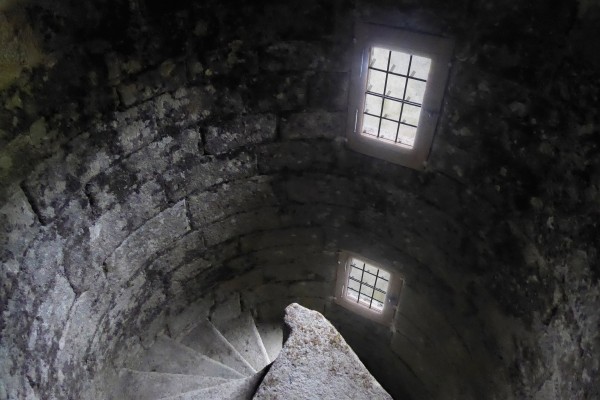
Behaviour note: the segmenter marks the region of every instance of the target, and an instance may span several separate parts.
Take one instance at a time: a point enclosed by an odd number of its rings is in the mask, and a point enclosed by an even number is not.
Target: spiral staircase
[[[224,400],[265,399],[338,399],[340,393],[352,393],[355,399],[387,399],[391,398],[367,371],[333,326],[319,313],[294,304],[287,307],[285,321],[289,329],[290,334],[283,348],[283,324],[279,322],[256,322],[249,311],[235,310],[236,299],[205,316],[193,309],[181,314],[187,315],[188,323],[173,324],[182,328],[180,332],[162,332],[150,347],[128,361],[124,368],[120,369],[117,384],[112,394],[113,400]],[[199,315],[198,319],[190,318],[195,314]]]

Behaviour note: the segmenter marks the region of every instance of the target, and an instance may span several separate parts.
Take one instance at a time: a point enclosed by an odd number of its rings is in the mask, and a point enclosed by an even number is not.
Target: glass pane
[[[383,94],[384,92],[385,81],[386,73],[378,71],[372,70],[370,68],[368,78],[367,87],[367,91],[369,91],[380,94]]]
[[[349,280],[348,283],[348,288],[351,289],[352,289],[358,292],[360,287],[360,282],[352,281],[354,280]]]
[[[413,106],[406,104],[405,104],[403,109],[402,118],[402,122],[416,126],[418,123],[420,113],[421,109],[420,107]]]
[[[374,300],[376,300],[380,302],[384,302],[385,298],[385,294],[381,292],[377,291],[375,291],[373,296]]]
[[[419,81],[412,79],[408,79],[408,83],[406,92],[406,96],[405,100],[411,101],[417,103],[422,104],[426,87],[426,82]]]
[[[391,121],[386,120],[382,120],[380,132],[380,137],[388,140],[395,141],[397,128],[398,128],[398,123]]]
[[[379,127],[379,119],[380,118],[367,115],[364,115],[362,133],[377,136]]]
[[[416,135],[416,128],[400,124],[398,139],[398,143],[401,143],[412,147],[414,144],[415,139]]]
[[[364,112],[367,112],[373,114],[380,115],[381,111],[382,99],[383,98],[375,96],[367,94],[365,104],[365,108]]]
[[[431,60],[425,57],[413,56],[411,67],[411,71],[410,76],[414,76],[414,77],[427,80],[430,69],[431,64]]]
[[[386,99],[384,102],[383,115],[383,117],[396,120],[397,121],[399,121],[402,104],[402,103],[395,101]]]
[[[374,275],[377,275],[378,271],[378,268],[374,266],[367,263],[365,263],[365,270]]]
[[[387,272],[383,270],[379,270],[379,276],[384,279],[389,281],[390,277],[390,274]]]
[[[386,89],[387,95],[395,98],[402,99],[404,95],[404,91],[406,80],[406,78],[393,75],[388,75],[388,81]]]
[[[396,73],[400,74],[407,75],[410,56],[407,54],[393,51],[391,56],[390,63],[390,71]]]
[[[387,292],[387,290],[389,283],[388,281],[380,279],[377,279],[376,286],[377,288]]]
[[[375,276],[370,274],[370,273],[365,272],[364,276],[363,277],[363,282],[372,287],[374,287],[375,283]],[[371,293],[368,291],[362,290],[364,292]]]
[[[365,305],[369,306],[371,300],[370,296],[365,295],[361,293],[360,295],[360,299],[361,303],[365,304]]]
[[[378,302],[373,300],[371,309],[378,311],[382,311],[383,309],[383,303]]]
[[[375,68],[381,69],[383,70],[387,70],[388,61],[389,55],[389,50],[381,48],[374,47],[371,48],[371,52],[369,66]]]
[[[350,271],[350,276],[358,280],[360,280],[362,276],[362,270],[363,269],[352,267]],[[356,266],[358,267],[358,265]]]

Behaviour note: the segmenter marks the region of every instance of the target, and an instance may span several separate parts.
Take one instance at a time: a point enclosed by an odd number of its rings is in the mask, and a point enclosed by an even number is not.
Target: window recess
[[[389,269],[374,261],[348,251],[341,251],[340,254],[337,274],[335,299],[336,303],[364,317],[386,325],[390,324],[395,314],[403,281],[398,274],[392,273]]]
[[[428,156],[440,112],[447,79],[453,44],[450,39],[417,33],[384,26],[362,23],[358,23],[356,31],[356,39],[351,80],[350,103],[347,135],[349,147],[354,150],[365,154],[416,169],[422,169]]]

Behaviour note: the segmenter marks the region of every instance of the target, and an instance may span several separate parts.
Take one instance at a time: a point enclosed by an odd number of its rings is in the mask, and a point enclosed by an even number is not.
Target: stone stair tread
[[[256,373],[256,371],[224,336],[207,320],[203,320],[188,334],[181,339],[180,343],[203,355],[221,363],[237,371],[245,376],[250,376]]]
[[[161,400],[188,400],[211,399],[236,400],[250,400],[252,399],[257,388],[266,372],[267,371],[261,371],[250,377],[235,380],[230,382],[207,388],[191,391],[177,395],[162,398]]]
[[[215,326],[219,331],[239,352],[255,370],[259,371],[269,364],[269,357],[263,343],[253,318],[249,312],[244,312],[239,317],[228,320],[220,320]]]
[[[393,400],[390,396],[370,373],[333,325],[322,314],[293,303],[286,308],[285,322],[290,329],[290,335],[278,358],[271,366],[254,396],[255,400],[280,399],[307,399],[336,400],[345,397],[360,400]]]
[[[235,379],[244,378],[244,375],[231,368],[200,353],[164,335],[159,335],[152,346],[146,351],[131,365],[131,369],[140,371],[169,373],[176,374],[197,375],[211,377],[217,377],[229,379]]]
[[[276,359],[282,348],[283,344],[283,325],[281,322],[263,321],[257,321],[256,325],[265,348],[268,354],[270,363]]]
[[[229,382],[229,379],[214,377],[202,377],[195,375],[175,374],[155,372],[139,371],[128,369],[122,369],[120,372],[120,395],[114,398],[120,399],[135,400],[145,400],[158,399],[186,392],[210,387]]]

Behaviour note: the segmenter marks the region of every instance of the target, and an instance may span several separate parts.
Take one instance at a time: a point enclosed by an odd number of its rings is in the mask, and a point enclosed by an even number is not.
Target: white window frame
[[[402,277],[389,268],[376,261],[369,259],[359,254],[350,251],[342,250],[339,254],[337,275],[336,280],[335,303],[363,317],[381,324],[389,326],[393,320],[398,306],[401,291],[404,281]],[[347,284],[350,273],[350,267],[349,263],[352,258],[360,260],[372,265],[390,274],[390,278],[382,312],[378,312],[356,302],[348,297],[347,292]]]
[[[350,83],[350,93],[347,135],[348,145],[352,150],[398,164],[419,170],[424,168],[430,149],[443,101],[454,44],[452,39],[414,32],[386,26],[358,22],[356,26],[354,55]],[[385,142],[380,139],[361,134],[362,129],[370,50],[374,46],[431,59],[431,64],[414,143],[412,148]]]

